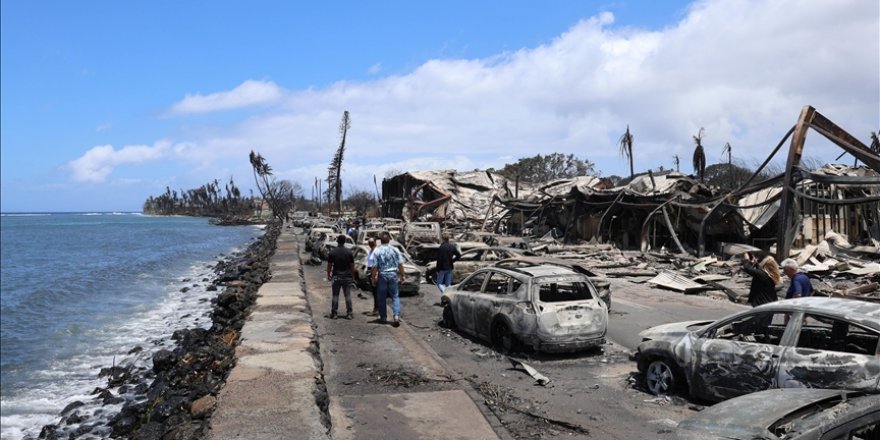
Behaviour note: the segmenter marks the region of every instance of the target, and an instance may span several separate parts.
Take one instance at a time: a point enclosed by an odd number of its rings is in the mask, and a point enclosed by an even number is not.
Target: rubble
[[[647,171],[612,186],[608,180],[592,176],[581,176],[537,184],[508,179],[497,173],[476,170],[465,172],[450,170],[408,172],[383,180],[383,214],[402,218],[413,231],[420,222],[436,222],[460,241],[480,241],[495,246],[508,246],[559,259],[575,260],[601,277],[625,278],[632,282],[647,282],[684,293],[726,297],[743,303],[750,278],[739,274],[739,256],[746,252],[759,256],[774,254],[778,261],[791,256],[814,281],[815,294],[878,301],[880,297],[876,284],[880,279],[880,155],[807,105],[798,120],[750,179],[728,194],[677,171]],[[806,134],[811,128],[866,165],[829,164],[813,171],[802,168],[800,163]],[[783,174],[755,183],[757,176],[790,139],[788,158]],[[423,246],[416,251],[429,263],[432,248]]]

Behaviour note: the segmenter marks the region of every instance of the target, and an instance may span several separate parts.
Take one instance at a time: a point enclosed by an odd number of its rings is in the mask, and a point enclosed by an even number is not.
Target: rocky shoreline
[[[177,344],[173,350],[162,349],[152,354],[152,368],[134,366],[130,361],[100,369],[100,377],[107,377],[107,386],[95,389],[93,394],[102,405],[122,405],[121,409],[108,421],[100,420],[79,410],[86,404],[79,401],[71,403],[61,411],[59,423],[43,426],[39,439],[71,439],[90,434],[118,438],[184,440],[204,438],[219,392],[235,362],[235,349],[250,306],[254,303],[259,287],[270,278],[269,259],[275,251],[277,239],[281,231],[281,222],[268,223],[264,233],[242,253],[220,261],[213,269],[217,275],[208,290],[224,290],[212,300],[213,308],[211,314],[212,325],[210,329],[192,328],[175,331],[172,338]],[[127,354],[136,356],[142,351],[142,347],[135,347]]]

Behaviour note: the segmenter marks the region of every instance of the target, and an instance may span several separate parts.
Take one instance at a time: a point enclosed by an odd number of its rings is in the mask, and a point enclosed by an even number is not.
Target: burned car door
[[[355,280],[357,285],[362,288],[369,290],[369,281],[370,274],[367,273],[366,268],[366,262],[367,252],[362,248],[358,247],[353,249],[353,255],[355,270]]]
[[[714,400],[721,400],[774,387],[781,356],[786,347],[782,345],[790,316],[790,312],[756,312],[738,316],[722,322],[706,330],[701,337],[696,339],[694,344],[693,379],[691,385],[692,394]]]
[[[778,380],[780,387],[797,387],[830,388],[872,392],[877,392],[878,378],[880,378],[880,358],[877,354],[879,335],[877,331],[840,319],[817,314],[805,313],[803,319],[797,321],[795,346],[783,354]]]
[[[481,272],[473,275],[462,282],[458,287],[456,297],[456,301],[453,302],[453,310],[456,324],[461,330],[476,335],[474,323],[474,306],[477,300],[476,298],[480,293],[485,280],[487,276],[487,272]]]
[[[475,332],[477,335],[486,339],[491,339],[490,329],[494,317],[500,313],[510,318],[517,301],[516,297],[509,293],[511,277],[506,274],[495,272],[491,272],[480,294],[474,295],[477,299],[473,304]],[[515,333],[518,329],[512,329]]]

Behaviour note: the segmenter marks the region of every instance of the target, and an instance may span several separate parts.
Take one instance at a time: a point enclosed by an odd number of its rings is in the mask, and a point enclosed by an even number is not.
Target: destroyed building
[[[729,243],[739,243],[772,250],[779,256],[787,256],[792,247],[801,248],[822,243],[831,234],[859,254],[875,254],[880,247],[880,156],[809,106],[804,108],[800,118],[750,179],[734,191],[727,193],[708,187],[692,177],[677,172],[643,173],[616,187],[610,187],[607,180],[592,176],[583,176],[538,184],[514,181],[499,174],[485,171],[458,172],[453,170],[407,172],[384,180],[382,205],[385,215],[412,221],[438,221],[446,226],[541,237],[548,234],[566,243],[589,241],[615,244],[621,249],[664,250],[685,254],[722,253]],[[807,129],[814,129],[865,166],[827,165],[817,170],[807,170],[799,167]],[[767,180],[755,182],[757,176],[790,137],[791,141],[785,173]]]

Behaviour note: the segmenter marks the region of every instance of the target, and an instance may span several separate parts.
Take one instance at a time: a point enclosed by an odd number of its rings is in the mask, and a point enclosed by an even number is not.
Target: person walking
[[[781,264],[783,272],[790,278],[790,284],[786,294],[786,299],[804,297],[812,296],[813,288],[810,279],[805,273],[799,271],[799,264],[794,260],[789,258],[784,260],[783,260]]]
[[[461,257],[459,250],[449,242],[449,233],[443,233],[442,238],[442,243],[438,251],[436,269],[437,267],[436,283],[441,293],[445,292],[446,287],[452,284],[453,267],[454,263]]]
[[[372,281],[376,286],[378,297],[378,311],[379,317],[377,323],[387,323],[387,298],[390,294],[392,299],[393,327],[399,327],[400,317],[399,283],[405,279],[405,275],[402,258],[397,249],[389,245],[391,239],[388,231],[383,231],[380,236],[381,246],[373,252],[374,264],[371,274]]]
[[[337,243],[337,247],[330,251],[328,256],[327,271],[327,279],[332,282],[332,298],[330,319],[336,319],[338,306],[340,288],[344,293],[346,308],[347,312],[345,318],[350,320],[353,319],[353,311],[351,295],[351,286],[355,272],[354,265],[354,259],[350,250],[345,247],[346,235],[338,235],[336,239]]]
[[[779,283],[781,279],[779,267],[775,260],[772,256],[767,256],[758,264],[756,257],[747,252],[743,256],[743,270],[752,277],[748,298],[748,303],[754,307],[771,302],[777,301],[776,287]]]
[[[367,244],[369,248],[369,251],[366,258],[366,262],[368,282],[373,299],[373,304],[374,306],[371,312],[367,313],[367,316],[371,316],[373,317],[378,316],[379,303],[377,293],[376,284],[373,280],[372,275],[372,270],[375,264],[374,252],[376,248],[376,239],[370,236],[367,240]]]

